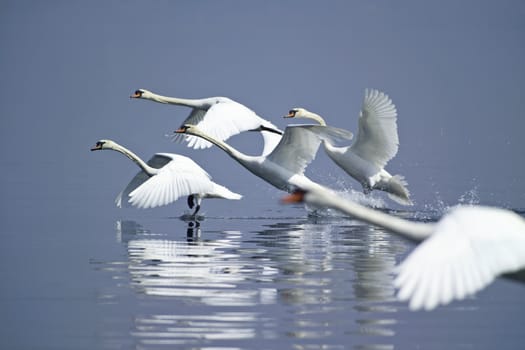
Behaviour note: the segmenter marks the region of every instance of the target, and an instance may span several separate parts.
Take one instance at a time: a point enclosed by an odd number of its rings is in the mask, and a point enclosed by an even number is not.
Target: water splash
[[[478,189],[476,185],[474,188],[467,191],[463,194],[460,196],[459,201],[458,199],[459,204],[466,205],[477,205],[481,202],[480,201],[478,193]]]
[[[364,194],[363,192],[352,190],[354,189],[348,188],[337,192],[341,197],[352,202],[360,204],[364,206],[371,207],[377,209],[381,209],[386,208],[386,205],[384,199],[379,197],[375,197],[374,193],[370,194]],[[336,210],[328,208],[323,208],[311,205],[305,205],[308,212],[308,217],[347,217],[347,215],[343,214]]]
[[[480,200],[478,192],[478,187],[474,186],[472,189],[468,190],[461,194],[456,202],[451,204],[446,202],[442,198],[438,190],[435,193],[435,202],[433,203],[424,204],[423,210],[417,212],[416,219],[421,220],[438,220],[442,216],[448,212],[451,208],[457,205],[467,205],[471,206],[480,204]]]

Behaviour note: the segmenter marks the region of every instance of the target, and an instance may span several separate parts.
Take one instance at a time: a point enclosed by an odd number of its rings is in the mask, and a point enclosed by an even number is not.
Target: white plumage
[[[142,169],[117,197],[115,202],[119,207],[129,205],[141,208],[152,208],[169,204],[184,196],[189,196],[188,203],[191,209],[196,203],[196,208],[193,215],[197,213],[200,208],[202,198],[220,198],[236,200],[242,198],[239,194],[232,192],[226,188],[213,182],[210,175],[196,163],[188,157],[170,153],[157,153],[146,163],[131,151],[111,140],[101,140],[90,150],[112,150],[122,153],[135,162]]]
[[[508,210],[478,206],[459,206],[450,210],[436,225],[431,236],[420,244],[397,268],[398,275],[394,285],[400,289],[398,295],[401,300],[410,300],[410,309],[432,309],[441,304],[446,304],[453,300],[459,300],[482,289],[492,282],[495,277],[504,273],[516,271],[525,267],[525,222],[523,218]]]
[[[317,186],[296,192],[282,200],[289,203],[303,201],[319,206],[324,206],[336,209],[355,218],[387,229],[404,237],[417,241],[423,241],[396,269],[395,287],[399,288],[398,296],[399,300],[408,300],[411,310],[425,309],[430,311],[439,305],[444,305],[454,300],[459,300],[484,288],[500,275],[518,272],[514,277],[525,283],[525,220],[514,212],[498,208],[478,206],[460,206],[453,208],[436,223],[419,223],[406,220],[372,209],[344,199],[331,190]]]
[[[389,97],[381,91],[371,89],[366,91],[359,117],[358,133],[354,141],[350,146],[342,147],[336,147],[330,142],[324,142],[324,148],[329,157],[339,166],[362,185],[365,193],[375,189],[387,192],[392,199],[401,204],[408,205],[412,204],[406,182],[402,176],[398,175],[393,176],[384,169],[389,160],[397,154],[399,143],[396,120],[397,116],[396,108]],[[286,117],[307,118],[315,120],[322,125],[327,125],[322,117],[303,108],[293,108]]]
[[[163,96],[144,89],[139,89],[130,97],[155,101],[161,103],[171,104],[184,106],[192,108],[190,115],[183,121],[182,125],[188,124],[198,126],[200,130],[217,140],[224,141],[233,136],[245,131],[261,131],[264,139],[264,146],[262,154],[266,155],[270,153],[280,140],[282,133],[277,127],[268,121],[260,117],[250,109],[243,105],[235,101],[225,97],[212,97],[200,99],[184,99],[180,98]],[[178,135],[174,135],[174,140],[179,141],[186,140],[188,147],[196,149],[201,149],[211,147],[211,143],[201,138],[189,135]]]
[[[279,189],[286,191],[293,191],[295,188],[305,186],[313,186],[317,185],[304,175],[304,171],[307,165],[314,159],[322,138],[337,137],[344,137],[347,133],[336,128],[324,127],[322,131],[317,134],[312,132],[312,128],[304,128],[293,126],[288,126],[285,131],[278,145],[268,155],[254,156],[246,155],[238,151],[229,145],[212,137],[193,125],[185,125],[176,132],[200,137],[216,145],[251,172]]]

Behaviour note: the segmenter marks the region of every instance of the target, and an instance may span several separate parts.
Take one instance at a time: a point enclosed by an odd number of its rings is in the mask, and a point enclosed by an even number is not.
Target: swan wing
[[[358,133],[354,142],[348,150],[364,159],[372,162],[381,168],[385,166],[388,161],[396,155],[399,143],[396,120],[397,120],[397,113],[396,108],[391,99],[384,93],[374,89],[370,90],[366,89],[365,95],[359,118],[358,127]]]
[[[525,268],[525,220],[517,214],[503,209],[483,207],[456,207],[439,221],[432,236],[419,245],[397,268],[397,276],[394,283],[399,289],[398,296],[399,300],[409,300],[410,309],[432,309],[441,304],[445,305],[453,300],[459,300],[482,289],[490,283],[500,274],[513,272]]]
[[[303,174],[306,167],[315,157],[320,144],[321,140],[316,134],[301,126],[304,125],[289,125],[286,128],[280,141],[273,151],[267,156],[267,160],[271,161],[276,164],[290,171],[295,174]]]
[[[263,151],[261,155],[263,156],[267,156],[268,155],[272,152],[282,139],[282,135],[274,132],[266,131],[262,130],[261,133],[264,142]],[[271,122],[270,125],[272,125]]]
[[[340,142],[346,142],[353,139],[353,133],[347,130],[339,128],[329,126],[319,125],[295,125],[294,127],[306,129],[315,134],[322,140],[326,141],[332,144]]]
[[[152,176],[129,194],[129,201],[131,205],[141,208],[150,208],[170,204],[180,197],[192,194],[206,194],[213,190],[213,184],[208,173],[207,173],[191,159],[180,155],[169,154],[172,160],[159,170],[157,174]],[[168,154],[158,154],[167,156]]]
[[[119,194],[116,198],[115,201],[116,206],[120,208],[123,207],[129,207],[130,203],[128,202],[129,198],[129,194],[146,181],[151,177],[148,174],[141,170],[136,174],[125,188]],[[172,157],[162,154],[156,154],[147,161],[148,165],[152,167],[157,169],[161,168],[167,164],[172,161]]]
[[[245,106],[232,100],[222,102],[214,104],[206,111],[194,109],[190,115],[181,125],[189,124],[195,125],[205,133],[218,140],[224,141],[235,135],[245,131],[256,130],[261,127],[261,125],[278,130],[272,123],[260,117],[254,112]],[[177,134],[186,141],[189,147],[196,149],[201,149],[211,147],[211,143],[201,138],[190,135]],[[182,139],[176,136],[175,139]]]

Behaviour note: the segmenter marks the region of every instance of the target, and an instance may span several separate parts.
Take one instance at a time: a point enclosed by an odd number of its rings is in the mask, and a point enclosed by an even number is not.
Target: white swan
[[[309,179],[304,175],[304,171],[307,165],[314,159],[322,138],[348,138],[348,133],[340,129],[328,127],[318,127],[323,130],[316,130],[316,133],[309,131],[316,129],[291,126],[286,128],[280,142],[269,155],[253,156],[244,154],[222,141],[215,139],[198,128],[194,125],[187,124],[174,132],[200,137],[214,144],[225,152],[252,173],[266,181],[278,189],[290,192],[294,190],[298,187],[309,186],[314,188],[317,184]]]
[[[135,154],[126,148],[111,140],[99,140],[90,151],[103,150],[112,150],[122,153],[137,164],[142,170],[136,175],[122,192],[117,196],[116,203],[118,207],[122,206],[123,198],[127,199],[123,205],[130,204],[139,208],[152,208],[169,204],[184,196],[188,196],[188,206],[195,209],[192,215],[195,216],[199,210],[203,198],[220,198],[234,200],[240,200],[242,196],[212,181],[210,175],[196,163],[188,157],[169,153],[157,153],[146,163]]]
[[[409,305],[412,310],[423,309],[430,310],[441,304],[444,305],[456,299],[461,299],[482,289],[492,282],[499,275],[513,273],[510,277],[525,282],[525,219],[511,211],[492,207],[474,206],[458,206],[452,209],[436,223],[421,223],[408,221],[358,204],[344,199],[331,190],[317,187],[305,190],[298,190],[283,199],[284,203],[291,203],[304,201],[311,204],[333,208],[361,220],[387,229],[407,238],[417,241],[423,241],[396,269],[397,276],[393,284],[399,289],[397,297],[401,300],[409,300]]]
[[[260,131],[264,141],[263,155],[267,155],[273,150],[280,140],[282,133],[283,132],[270,122],[260,117],[250,109],[243,105],[226,97],[214,97],[199,99],[187,99],[163,96],[144,89],[138,89],[129,97],[149,100],[161,103],[185,106],[192,108],[190,115],[183,121],[182,125],[187,124],[196,125],[207,134],[216,139],[224,141],[233,136],[245,131]],[[212,144],[200,138],[187,135],[175,135],[175,140],[180,141],[183,139],[188,143],[188,147],[199,149],[211,147]]]
[[[359,118],[359,128],[356,139],[349,147],[337,147],[329,142],[323,142],[325,151],[331,159],[347,173],[361,183],[364,192],[368,193],[372,190],[381,190],[387,192],[390,198],[403,205],[412,205],[404,176],[398,175],[393,176],[384,169],[388,161],[396,155],[399,143],[396,123],[397,113],[395,106],[387,95],[377,90],[370,90],[366,89],[365,96]],[[315,120],[321,125],[327,125],[322,117],[303,108],[294,108],[284,117],[291,118],[307,118]]]

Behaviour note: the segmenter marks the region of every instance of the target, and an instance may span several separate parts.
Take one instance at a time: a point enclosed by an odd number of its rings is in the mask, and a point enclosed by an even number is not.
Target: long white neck
[[[403,219],[369,208],[342,198],[332,191],[323,192],[323,193],[317,193],[308,200],[316,204],[333,208],[348,214],[357,219],[375,225],[379,226],[415,241],[422,241],[433,233],[435,224],[427,223],[421,223],[413,222]]]
[[[134,153],[125,147],[115,143],[114,144],[110,149],[116,151],[123,154],[134,162],[145,172],[150,176],[152,176],[158,173],[158,169],[151,167],[148,165],[140,158]]]
[[[218,147],[228,154],[231,157],[240,163],[241,165],[246,166],[245,163],[255,159],[256,157],[249,156],[238,151],[231,146],[220,140],[218,140],[206,134],[196,130],[192,130],[189,134],[199,137],[205,140],[210,142]]]
[[[324,119],[320,116],[319,115],[309,111],[305,111],[305,113],[300,117],[311,119],[317,121],[321,126],[325,126],[327,125]]]
[[[146,95],[142,95],[144,99],[148,99],[157,102],[167,104],[179,105],[191,107],[195,108],[197,107],[201,107],[202,101],[198,99],[188,99],[172,97],[165,96],[150,92]]]

